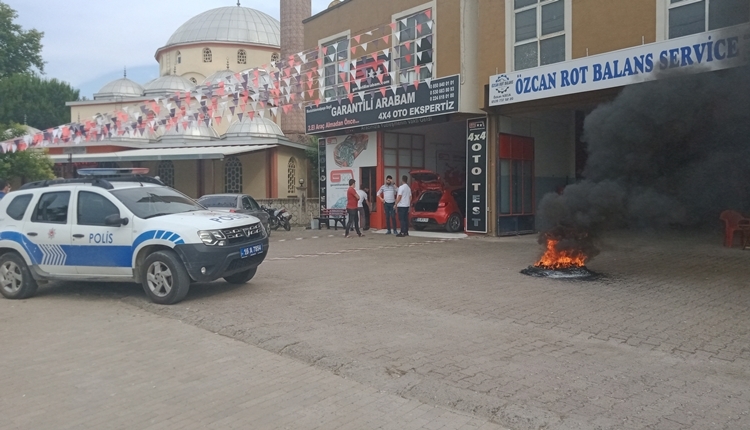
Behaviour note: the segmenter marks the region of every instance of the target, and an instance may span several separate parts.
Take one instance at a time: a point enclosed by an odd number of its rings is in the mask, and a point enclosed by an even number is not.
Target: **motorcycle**
[[[262,206],[260,208],[269,214],[269,227],[273,230],[277,230],[281,226],[287,231],[291,230],[290,220],[292,216],[285,208],[276,209],[268,207]]]

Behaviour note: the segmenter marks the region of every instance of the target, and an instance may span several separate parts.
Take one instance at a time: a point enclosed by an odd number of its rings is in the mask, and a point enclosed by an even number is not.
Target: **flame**
[[[574,267],[584,267],[587,257],[582,251],[573,249],[559,250],[557,248],[558,240],[548,238],[546,251],[535,265],[535,267],[554,270],[563,269]]]

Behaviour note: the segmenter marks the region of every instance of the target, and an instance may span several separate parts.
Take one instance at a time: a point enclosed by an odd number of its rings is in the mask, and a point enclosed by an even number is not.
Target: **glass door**
[[[499,153],[498,196],[498,235],[511,235],[533,233],[535,228],[534,223],[535,213],[534,142],[533,138],[503,134],[501,133],[499,143]]]

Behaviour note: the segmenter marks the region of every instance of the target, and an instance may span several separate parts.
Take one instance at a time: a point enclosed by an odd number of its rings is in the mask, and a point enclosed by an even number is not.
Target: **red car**
[[[446,187],[441,180],[439,175],[429,170],[417,170],[409,172],[412,179],[412,189],[413,203],[410,218],[411,224],[418,230],[423,230],[429,226],[435,226],[443,228],[449,232],[457,232],[462,230],[465,213],[465,199],[466,193],[464,187]]]

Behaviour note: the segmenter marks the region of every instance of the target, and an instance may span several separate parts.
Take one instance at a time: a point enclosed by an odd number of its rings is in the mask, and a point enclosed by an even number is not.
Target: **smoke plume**
[[[559,247],[571,247],[584,250],[592,258],[597,252],[595,245],[596,238],[607,229],[625,226],[658,228],[670,225],[692,226],[718,224],[719,213],[725,209],[750,210],[750,66],[730,70],[672,77],[664,77],[660,80],[626,87],[614,101],[599,106],[585,118],[583,140],[588,144],[588,159],[583,181],[567,186],[561,195],[552,193],[544,196],[539,205],[540,243],[545,243],[548,236],[560,240]]]

